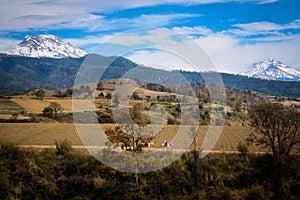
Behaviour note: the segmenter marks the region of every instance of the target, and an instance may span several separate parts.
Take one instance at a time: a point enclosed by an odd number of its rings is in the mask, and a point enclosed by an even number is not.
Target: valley
[[[8,103],[2,105],[0,118],[5,123],[0,123],[0,127],[1,131],[0,136],[1,140],[12,142],[22,146],[43,147],[53,146],[56,140],[67,140],[73,145],[79,147],[82,145],[73,120],[72,107],[72,101],[85,101],[84,105],[88,105],[91,101],[95,108],[91,108],[83,107],[82,110],[75,110],[84,116],[85,111],[92,110],[97,114],[99,125],[103,131],[111,129],[117,126],[112,113],[112,106],[111,93],[119,79],[112,79],[99,82],[97,89],[95,93],[96,98],[92,100],[88,99],[74,99],[70,96],[64,95],[70,90],[45,90],[45,95],[42,100],[34,96],[37,90],[31,91],[24,95],[12,96],[8,99],[2,99]],[[220,138],[212,151],[236,151],[239,143],[245,143],[246,138],[250,135],[251,131],[247,114],[249,107],[269,100],[265,96],[239,90],[226,88],[226,105],[223,112],[225,119],[224,126]],[[149,110],[150,106],[156,104],[164,107],[167,113],[167,123],[159,133],[153,136],[151,141],[155,144],[151,147],[159,149],[164,140],[171,141],[175,136],[179,126],[185,126],[181,125],[179,105],[176,99],[174,99],[175,93],[163,91],[154,85],[144,85],[136,90],[130,101],[130,110],[137,106],[144,119],[146,120],[146,127],[149,122]],[[196,149],[200,149],[204,138],[207,133],[208,125],[213,122],[210,121],[211,109],[212,104],[210,103],[208,91],[205,85],[194,85],[194,89],[199,97],[200,119],[196,139]],[[47,117],[43,111],[52,102],[57,102],[62,108],[55,119],[53,115]],[[253,153],[267,150],[250,144],[248,150]],[[283,104],[294,104],[298,102],[285,99]],[[18,117],[13,118],[12,114],[18,112]],[[187,146],[186,149],[192,148],[192,146]],[[82,123],[86,123],[87,128],[89,121]],[[26,119],[25,123],[20,123]]]
[[[205,71],[164,70],[148,67],[120,56],[105,56],[98,54],[89,53],[66,42],[53,35],[40,35],[36,37],[28,36],[14,48],[0,55],[0,199],[250,199],[299,199],[299,195],[300,105],[300,79],[297,71],[278,60],[270,59],[255,63],[243,74],[234,74]]]

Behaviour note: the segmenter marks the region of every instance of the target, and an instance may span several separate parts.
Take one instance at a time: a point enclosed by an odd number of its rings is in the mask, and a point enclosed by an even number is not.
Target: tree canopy
[[[285,107],[284,105],[276,103],[264,103],[254,107],[250,112],[251,124],[255,131],[250,137],[250,141],[252,141],[258,144],[263,145],[270,148],[274,156],[289,156],[292,150],[296,144],[300,143],[300,112],[296,109],[292,107]]]

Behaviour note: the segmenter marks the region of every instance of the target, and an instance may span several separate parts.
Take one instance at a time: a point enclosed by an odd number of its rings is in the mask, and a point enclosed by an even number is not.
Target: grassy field
[[[26,123],[22,124],[4,123],[0,123],[0,140],[9,141],[19,145],[53,145],[56,140],[62,140],[66,139],[71,142],[72,145],[80,146],[82,144],[78,135],[74,124],[48,123]],[[233,127],[225,126],[223,129],[222,134],[214,148],[214,150],[227,151],[235,151],[237,146],[239,142],[243,142],[251,130],[249,128],[237,127]],[[155,143],[154,147],[159,148],[165,139],[171,141],[174,137],[179,127],[175,125],[169,125],[164,127],[162,131],[155,136],[153,142]],[[208,127],[206,126],[202,126],[198,128],[197,145],[197,149],[199,149],[206,134]],[[103,130],[114,127],[114,124],[100,124]],[[252,146],[248,149],[253,152],[262,150],[254,146]],[[86,125],[88,129],[89,125]]]

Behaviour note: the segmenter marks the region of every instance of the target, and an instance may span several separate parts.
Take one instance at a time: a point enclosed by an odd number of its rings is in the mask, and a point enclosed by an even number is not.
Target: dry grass
[[[70,112],[72,107],[72,104],[70,100],[49,99],[47,99],[41,100],[29,98],[25,98],[21,97],[23,98],[15,98],[11,100],[16,103],[25,108],[28,112],[33,113],[42,113],[42,110],[46,107],[50,105],[50,102],[57,102],[61,104],[64,109],[64,112]]]
[[[59,103],[62,107],[63,108],[63,112],[67,113],[72,112],[72,99],[63,99],[49,98],[42,100],[35,99],[31,98],[15,98],[11,100],[16,103],[25,108],[28,112],[33,113],[42,113],[42,110],[46,107],[50,105],[50,102],[55,102]],[[82,111],[91,110],[95,109],[95,104],[93,100],[83,99],[85,100],[74,100],[80,103],[78,108],[77,111],[82,112]],[[107,100],[103,99],[105,100],[97,100],[97,102],[101,102],[102,103],[107,104]]]
[[[19,145],[53,145],[55,140],[62,140],[66,139],[70,141],[74,145],[82,145],[74,124],[39,123],[15,124],[9,123],[0,123],[0,140],[9,141],[15,143]],[[221,136],[218,141],[213,150],[228,151],[235,151],[237,146],[239,142],[243,142],[251,130],[249,128],[239,127],[228,127],[224,126]],[[175,125],[167,125],[156,135],[153,141],[156,145],[153,147],[159,148],[165,139],[170,142],[176,134],[178,130],[179,126]],[[208,128],[207,126],[202,126],[198,128],[197,145],[197,149],[199,149],[207,132]],[[112,124],[101,124],[102,129],[112,128],[116,125]],[[253,152],[262,150],[253,146],[248,149]]]
[[[43,145],[54,144],[55,139],[61,140],[65,139],[70,140],[72,144],[77,145],[81,145],[80,139],[77,135],[75,127],[73,124],[66,124],[44,123],[26,123],[22,124],[4,123],[0,123],[1,131],[0,136],[1,140],[8,141],[21,145]]]

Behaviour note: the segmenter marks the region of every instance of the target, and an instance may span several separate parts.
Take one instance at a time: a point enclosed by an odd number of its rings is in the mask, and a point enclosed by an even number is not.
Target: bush
[[[42,112],[43,112],[43,116],[50,118],[51,118],[52,115],[54,111],[52,107],[48,106],[49,107],[45,107]]]
[[[248,151],[248,146],[245,144],[240,142],[237,146],[237,150],[239,151],[241,157],[245,157],[247,154],[249,150]]]
[[[57,141],[56,139],[55,143],[56,149],[56,154],[59,155],[65,155],[72,151],[72,147],[70,142],[66,139],[62,141]]]
[[[17,148],[17,146],[13,144],[8,142],[4,142],[0,141],[0,156],[3,158],[13,159],[15,160],[19,159],[22,154],[22,153],[19,148],[18,146]]]
[[[99,114],[97,118],[99,123],[114,123],[114,119],[112,115],[113,114],[104,113],[100,113],[102,114]]]

